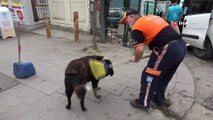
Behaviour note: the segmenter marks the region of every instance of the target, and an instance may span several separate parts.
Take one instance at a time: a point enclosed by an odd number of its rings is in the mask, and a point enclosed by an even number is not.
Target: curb
[[[168,109],[172,115],[173,115],[179,119],[182,119],[185,115],[191,108],[195,100],[194,99],[195,86],[193,78],[190,72],[186,66],[184,65],[186,64],[181,64],[178,69],[174,77],[175,79],[172,80],[170,86],[173,89],[167,90],[167,92],[170,91],[167,95],[170,100],[172,103],[169,107]],[[177,81],[174,81],[175,80]]]

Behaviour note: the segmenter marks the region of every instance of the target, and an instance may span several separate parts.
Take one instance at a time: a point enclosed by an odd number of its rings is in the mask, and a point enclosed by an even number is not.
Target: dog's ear
[[[95,56],[94,56],[96,60],[102,61],[104,57],[103,56],[99,56],[97,55]]]

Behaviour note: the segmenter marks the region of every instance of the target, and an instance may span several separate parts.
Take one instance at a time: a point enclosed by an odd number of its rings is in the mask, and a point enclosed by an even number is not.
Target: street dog
[[[69,109],[71,108],[71,97],[74,91],[78,95],[76,96],[80,99],[80,103],[82,111],[86,111],[87,110],[84,104],[84,102],[86,91],[86,83],[91,81],[93,93],[96,98],[101,98],[101,95],[98,95],[97,92],[100,88],[98,85],[100,79],[109,75],[111,76],[114,74],[114,70],[113,70],[111,61],[108,59],[104,59],[104,57],[103,56],[99,56],[95,55],[93,56],[87,56],[77,59],[71,61],[66,68],[65,73],[65,77],[64,81],[65,83],[65,91],[67,98],[67,103],[66,108]]]

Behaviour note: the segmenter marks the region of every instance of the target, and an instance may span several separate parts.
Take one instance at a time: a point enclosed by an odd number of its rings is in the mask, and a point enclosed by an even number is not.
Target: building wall
[[[84,31],[88,31],[90,30],[90,26],[89,19],[90,21],[89,11],[89,0],[49,0],[50,15],[51,23],[51,24],[60,26],[65,27],[69,27],[73,28],[74,27],[74,23],[73,14],[74,12],[78,12],[79,24],[79,29]]]
[[[21,2],[23,8],[23,12],[24,20],[20,22],[22,29],[22,30],[26,30],[26,31],[34,29],[41,27],[43,22],[42,21],[38,22],[35,22],[34,20],[33,13],[32,9],[31,0],[17,0],[17,1]],[[8,7],[11,8],[12,8],[11,5],[12,0],[8,0]],[[16,29],[17,27],[17,20],[12,21],[14,22],[14,25]]]

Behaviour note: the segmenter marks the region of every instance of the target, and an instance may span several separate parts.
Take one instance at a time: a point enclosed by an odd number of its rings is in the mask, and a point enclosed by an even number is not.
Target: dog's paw
[[[83,107],[81,108],[83,112],[86,112],[87,110],[87,108],[85,107]]]
[[[95,95],[96,98],[100,99],[101,97],[101,95]]]
[[[68,109],[71,109],[71,105],[67,105],[66,108],[66,109],[70,110]]]

